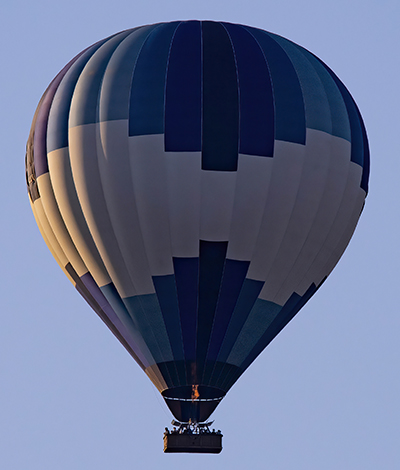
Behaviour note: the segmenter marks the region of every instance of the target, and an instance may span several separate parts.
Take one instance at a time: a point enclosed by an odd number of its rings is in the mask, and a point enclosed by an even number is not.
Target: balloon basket
[[[216,454],[222,452],[222,435],[221,431],[210,431],[208,427],[210,423],[179,423],[173,420],[172,424],[179,425],[179,428],[175,428],[170,432],[166,427],[164,434],[164,453],[209,453]]]

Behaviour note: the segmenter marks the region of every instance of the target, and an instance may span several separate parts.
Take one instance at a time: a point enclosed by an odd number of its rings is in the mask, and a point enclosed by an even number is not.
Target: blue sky
[[[0,5],[2,54],[1,111],[3,186],[1,245],[2,274],[1,279],[2,319],[0,331],[0,467],[8,470],[77,469],[188,468],[243,468],[285,470],[357,470],[394,469],[400,467],[399,410],[400,319],[398,301],[400,221],[397,190],[400,167],[398,148],[400,97],[398,83],[400,68],[398,57],[400,6],[397,0],[324,2],[320,1],[204,0],[195,4],[177,0],[98,1],[72,0],[65,2],[13,0]],[[216,427],[223,430],[224,451],[219,455],[163,455],[161,434],[172,418],[154,386],[64,277],[41,238],[30,209],[25,186],[24,165],[25,146],[36,105],[49,82],[72,57],[93,42],[121,30],[143,24],[177,19],[215,19],[248,24],[282,35],[309,49],[327,63],[348,87],[359,106],[367,128],[371,153],[370,191],[361,220],[347,251],[323,287],[239,380],[213,415]]]

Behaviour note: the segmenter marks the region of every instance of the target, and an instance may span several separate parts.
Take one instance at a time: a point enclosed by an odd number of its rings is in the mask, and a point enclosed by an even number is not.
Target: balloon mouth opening
[[[162,396],[167,400],[192,401],[221,401],[225,394],[223,390],[213,387],[200,385],[192,385],[190,386],[184,386],[171,388],[167,389],[162,392]]]
[[[164,390],[162,393],[168,407],[176,419],[181,422],[192,422],[201,423],[206,421],[218,405],[225,395],[224,391],[220,389],[212,387],[199,385],[194,385],[190,386],[182,386]]]

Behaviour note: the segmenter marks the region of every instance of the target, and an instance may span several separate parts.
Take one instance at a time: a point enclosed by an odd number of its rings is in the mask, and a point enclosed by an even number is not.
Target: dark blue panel
[[[245,28],[251,32],[258,42],[263,51],[267,61],[271,77],[274,94],[275,110],[275,139],[290,142],[305,144],[306,134],[306,127],[304,105],[301,87],[293,65],[285,52],[267,32],[249,27]]]
[[[137,345],[133,341],[126,329],[106,299],[98,286],[89,272],[81,277],[77,283],[76,288],[87,301],[92,308],[99,316],[116,337],[132,356],[143,370],[149,366],[148,362],[141,352]]]
[[[306,303],[315,293],[320,288],[312,284],[303,296],[300,296],[294,292],[292,295],[282,308],[278,315],[252,350],[244,362],[240,366],[243,371],[248,368],[255,359],[280,332],[293,318]]]
[[[368,139],[365,127],[360,113],[357,107],[363,138],[363,146],[364,150],[363,163],[363,169],[361,183],[360,187],[365,190],[366,193],[368,193],[368,186],[370,167],[370,156]]]
[[[230,363],[240,364],[246,357],[272,323],[282,310],[282,306],[270,301],[265,300],[258,298],[255,302],[240,331],[236,336],[234,340],[230,342],[230,348],[228,352],[225,352],[226,361]],[[227,387],[227,381],[232,380],[227,374],[226,368],[224,366],[219,377],[216,370],[213,376],[213,381],[223,387]]]
[[[225,362],[231,351],[243,326],[247,319],[249,314],[259,295],[265,282],[248,279],[245,279],[233,313],[218,355],[218,361]]]
[[[221,373],[220,377],[219,377],[217,382],[220,387],[224,390],[228,391],[236,380],[237,380],[244,371],[243,369],[235,370],[234,369],[227,367],[231,364],[226,364]]]
[[[213,242],[200,240],[199,279],[199,297],[198,308],[197,331],[196,359],[199,377],[202,377],[203,370],[210,336],[219,295],[224,267],[228,242]]]
[[[47,151],[47,127],[49,114],[51,105],[56,92],[61,81],[70,68],[79,58],[86,51],[84,51],[79,54],[66,65],[53,80],[48,87],[41,99],[35,116],[35,127],[33,139],[33,150],[35,174],[36,178],[48,172]]]
[[[230,364],[226,364],[218,382],[218,386],[222,388],[227,391],[233,386],[236,381],[237,381],[244,371],[240,369],[229,369],[226,367]]]
[[[241,365],[251,351],[274,321],[282,310],[282,306],[270,301],[265,300],[258,298],[250,312],[246,321],[227,359],[227,362]]]
[[[363,167],[364,151],[364,142],[358,111],[357,113],[357,108],[350,94],[346,88],[340,80],[335,76],[334,78],[336,82],[345,102],[349,117],[351,130],[351,161]],[[332,76],[334,75],[332,71]]]
[[[167,74],[165,116],[165,151],[201,151],[201,145],[201,56],[201,22],[187,22],[180,24],[176,32],[172,43]]]
[[[104,73],[110,58],[123,39],[130,34],[130,29],[111,37],[98,49],[96,53],[87,64],[80,77],[79,82],[79,88],[80,92],[76,102],[70,115],[69,124],[69,128],[92,123],[98,122],[99,114],[98,102]]]
[[[264,55],[254,38],[243,26],[223,23],[227,29],[233,44],[238,72],[240,113],[239,152],[245,154],[272,157],[274,145],[274,107],[271,81]]]
[[[69,111],[74,90],[78,79],[83,69],[87,62],[94,53],[108,38],[87,49],[71,67],[68,71],[60,84],[54,98],[50,111],[47,133],[47,153],[57,149],[68,147],[68,129]]]
[[[164,363],[157,363],[157,367],[158,367],[162,376],[166,383],[168,388],[172,388],[177,387],[180,385],[177,373],[175,366],[175,364],[171,362],[168,362]]]
[[[332,135],[340,137],[345,139],[351,142],[351,134],[350,125],[345,104],[342,96],[336,84],[331,75],[323,64],[311,53],[305,49],[293,43],[290,44],[306,57],[317,74],[324,88],[329,103],[332,125]],[[285,41],[282,37],[280,41]]]
[[[199,271],[199,258],[174,258],[173,260],[180,315],[184,349],[185,359],[190,361],[195,360],[196,354],[196,341],[197,319],[198,295]]]
[[[237,170],[239,128],[239,110],[237,77],[235,61],[231,43],[225,28],[219,23],[204,21],[202,25],[203,37],[203,133],[202,170],[233,171]]]
[[[339,89],[343,97],[347,110],[350,122],[351,134],[351,161],[361,166],[367,168],[363,172],[361,184],[362,189],[368,192],[369,164],[369,152],[368,141],[364,124],[360,113],[351,95],[345,86],[331,69],[319,59],[317,58],[329,72]]]
[[[132,84],[129,118],[129,136],[139,135],[160,134],[164,132],[164,103],[166,71],[171,41],[179,22],[173,22],[159,25],[149,36],[143,46],[139,55],[135,69]]]
[[[105,121],[127,119],[129,118],[129,107],[130,95],[133,72],[136,64],[137,58],[144,42],[150,33],[158,25],[149,25],[130,30],[130,35],[125,38],[113,54],[105,73],[102,85],[101,98],[99,105],[99,121]]]
[[[295,46],[292,42],[277,35],[269,34],[282,48],[286,52],[294,67],[299,80],[303,96],[306,122],[307,129],[313,129],[322,131],[332,135],[332,118],[331,111],[326,91],[315,69],[311,65],[307,57],[302,54],[301,49]],[[336,86],[329,77],[330,81],[337,92],[339,99],[343,106],[343,110],[346,114],[343,101],[338,91]]]
[[[168,336],[165,331],[165,327],[159,303],[156,294],[149,294],[134,296],[122,299],[122,300],[143,340],[149,349],[152,355],[157,363],[166,362],[167,360],[168,351],[171,347]]]
[[[212,333],[207,355],[207,359],[215,360],[218,356],[219,351],[227,330],[228,325],[230,321],[239,297],[248,269],[250,261],[240,261],[227,259],[225,265],[222,282],[221,289],[219,296],[218,303],[213,325]]]
[[[137,344],[139,348],[142,352],[146,359],[148,364],[151,365],[155,363],[156,361],[151,354],[149,354],[147,347],[144,342],[141,333],[138,328],[137,324],[133,321],[132,317],[128,311],[126,307],[122,301],[113,283],[108,284],[99,288],[121,321],[126,327],[135,344]]]
[[[174,360],[183,360],[184,358],[183,345],[179,312],[177,293],[174,275],[167,275],[163,276],[153,276],[153,282],[161,309],[174,357]]]

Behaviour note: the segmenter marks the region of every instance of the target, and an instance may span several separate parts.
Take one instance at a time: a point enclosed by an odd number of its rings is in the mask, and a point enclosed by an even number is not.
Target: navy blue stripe
[[[165,151],[201,151],[201,83],[201,22],[192,22],[181,23],[176,32],[172,44],[167,73],[165,115]]]
[[[141,355],[144,361],[145,359],[137,345],[125,334],[125,338],[122,331],[127,331],[123,326],[120,320],[110,305],[107,301],[89,272],[86,272],[76,283],[76,288],[115,336],[136,361],[143,370],[149,365],[146,361],[145,365],[139,357]],[[71,274],[67,264],[66,270]]]
[[[228,242],[213,242],[200,240],[199,279],[199,296],[198,307],[197,330],[196,360],[198,367],[198,372],[200,378],[202,376],[208,345],[219,295],[225,262]]]
[[[100,287],[100,290],[120,320],[127,329],[134,342],[138,347],[147,360],[147,364],[151,365],[155,363],[155,360],[149,352],[148,348],[140,332],[121,299],[113,283]]]
[[[293,318],[315,293],[319,289],[313,283],[302,297],[294,292],[292,295],[282,308],[280,312],[254,347],[250,353],[240,366],[243,371],[247,369],[254,360]]]
[[[351,161],[363,167],[362,177],[360,186],[368,194],[368,184],[370,165],[370,157],[368,139],[364,123],[358,108],[350,93],[345,86],[331,69],[320,59],[314,55],[313,55],[317,61],[321,63],[329,73],[336,84],[342,96],[346,106],[349,119],[351,132]]]
[[[98,122],[99,107],[98,106],[99,97],[104,73],[111,56],[119,45],[131,31],[125,31],[108,39],[96,52],[88,62],[79,79],[79,89],[80,93],[77,97],[77,101],[71,110],[69,122],[69,128]]]
[[[311,53],[302,47],[295,44],[291,43],[300,53],[305,56],[317,74],[324,88],[329,103],[332,125],[332,135],[340,137],[345,139],[351,142],[351,133],[349,120],[346,107],[341,93],[331,75],[323,63],[319,60]],[[285,39],[281,38],[282,42]]]
[[[282,48],[267,32],[254,28],[246,27],[247,31],[251,32],[260,45],[265,55],[271,76],[274,94],[275,114],[275,139],[302,144],[305,144],[306,134],[306,126],[304,105],[301,87],[294,67],[286,53]]]
[[[239,84],[240,116],[239,152],[245,154],[272,157],[274,146],[274,108],[272,87],[269,72],[264,55],[254,38],[243,26],[223,23],[232,41],[235,53]]]
[[[281,37],[270,33],[270,35],[282,48],[286,52],[294,67],[301,86],[304,104],[306,121],[306,127],[310,129],[320,130],[332,135],[332,118],[331,111],[326,91],[315,69],[311,65],[309,60],[304,55],[299,48],[295,46],[292,42]],[[338,93],[340,101],[343,101],[339,93]],[[335,84],[332,85],[336,88]]]
[[[167,388],[172,388],[177,387],[181,384],[179,384],[179,380],[175,364],[169,361],[169,362],[160,363],[156,363],[162,376],[167,385]]]
[[[207,359],[212,360],[217,358],[219,351],[227,330],[228,325],[230,321],[243,286],[250,262],[248,261],[240,261],[227,259],[225,265],[221,288],[210,341],[207,355]]]
[[[196,341],[197,319],[198,297],[199,269],[199,258],[173,258],[176,286],[178,298],[180,316],[184,350],[186,360],[195,360],[196,354]]]
[[[258,298],[252,308],[241,331],[227,360],[229,363],[233,363],[239,365],[245,360],[248,354],[267,330],[281,311],[283,306],[270,301]]]
[[[48,173],[47,148],[47,128],[50,109],[55,95],[60,83],[70,68],[79,58],[86,51],[82,51],[65,66],[52,81],[41,98],[35,116],[35,126],[33,138],[33,150],[35,174],[36,178],[43,174]]]
[[[351,161],[363,167],[364,165],[364,157],[366,160],[367,174],[363,179],[363,189],[367,191],[369,168],[369,155],[368,142],[364,125],[357,106],[350,93],[345,86],[331,69],[318,58],[316,59],[323,64],[327,71],[328,71],[338,87],[346,106],[350,122],[351,134]]]
[[[363,169],[361,182],[360,186],[368,195],[368,186],[370,167],[370,156],[368,139],[364,123],[360,113],[357,106],[357,110],[359,117],[363,139],[363,148],[364,152],[363,159]]]
[[[231,364],[226,363],[221,372],[216,383],[218,387],[227,392],[244,371],[239,368],[235,369],[231,367],[230,368]]]
[[[133,73],[139,53],[145,40],[151,32],[158,25],[149,25],[130,30],[130,34],[117,48],[111,58],[104,75],[101,92],[101,99],[99,105],[99,121],[105,121],[127,119],[129,118],[129,106],[131,86]]]
[[[62,148],[68,147],[68,126],[70,106],[73,94],[76,84],[83,69],[88,61],[101,45],[105,43],[109,38],[97,43],[86,50],[70,68],[61,82],[59,87],[55,95],[50,111],[47,133],[47,152]]]
[[[202,23],[203,39],[203,133],[202,170],[237,171],[239,126],[239,110],[237,77],[235,61],[230,40],[224,27],[221,24],[207,21]]]
[[[222,344],[220,350],[218,357],[218,361],[225,362],[231,351],[249,314],[259,295],[265,282],[248,279],[245,279],[233,313]]]
[[[129,136],[141,135],[160,134],[164,133],[164,111],[165,85],[167,64],[171,41],[179,22],[173,22],[159,25],[150,35],[145,42],[140,52],[135,69],[133,77],[130,102],[129,123]]]
[[[219,388],[219,384],[221,375],[226,368],[225,369],[226,363],[221,362],[213,361],[211,372],[209,374],[207,369],[211,368],[206,366],[206,373],[204,374],[207,380],[203,381],[205,382],[203,383],[214,387]]]
[[[188,382],[187,375],[188,363],[183,360],[176,360],[172,361],[169,361],[165,363],[159,363],[151,367],[151,370],[155,373],[162,376],[161,370],[168,370],[170,375],[173,379],[174,383],[173,387],[184,387],[193,383],[198,383],[196,382]],[[168,386],[172,388],[172,385]]]
[[[163,276],[153,276],[153,282],[161,309],[174,357],[174,360],[183,360],[184,358],[182,339],[180,320],[177,294],[174,275],[167,275]]]
[[[159,303],[156,294],[148,294],[144,295],[138,295],[121,299],[126,307],[136,327],[139,331],[144,341],[157,363],[166,362],[165,353],[169,349],[170,345],[168,338],[163,327],[163,319]]]
[[[345,102],[350,122],[351,132],[351,161],[363,167],[364,153],[364,141],[358,112],[355,104],[350,94],[346,88],[343,84],[332,72],[332,75],[337,84]]]

